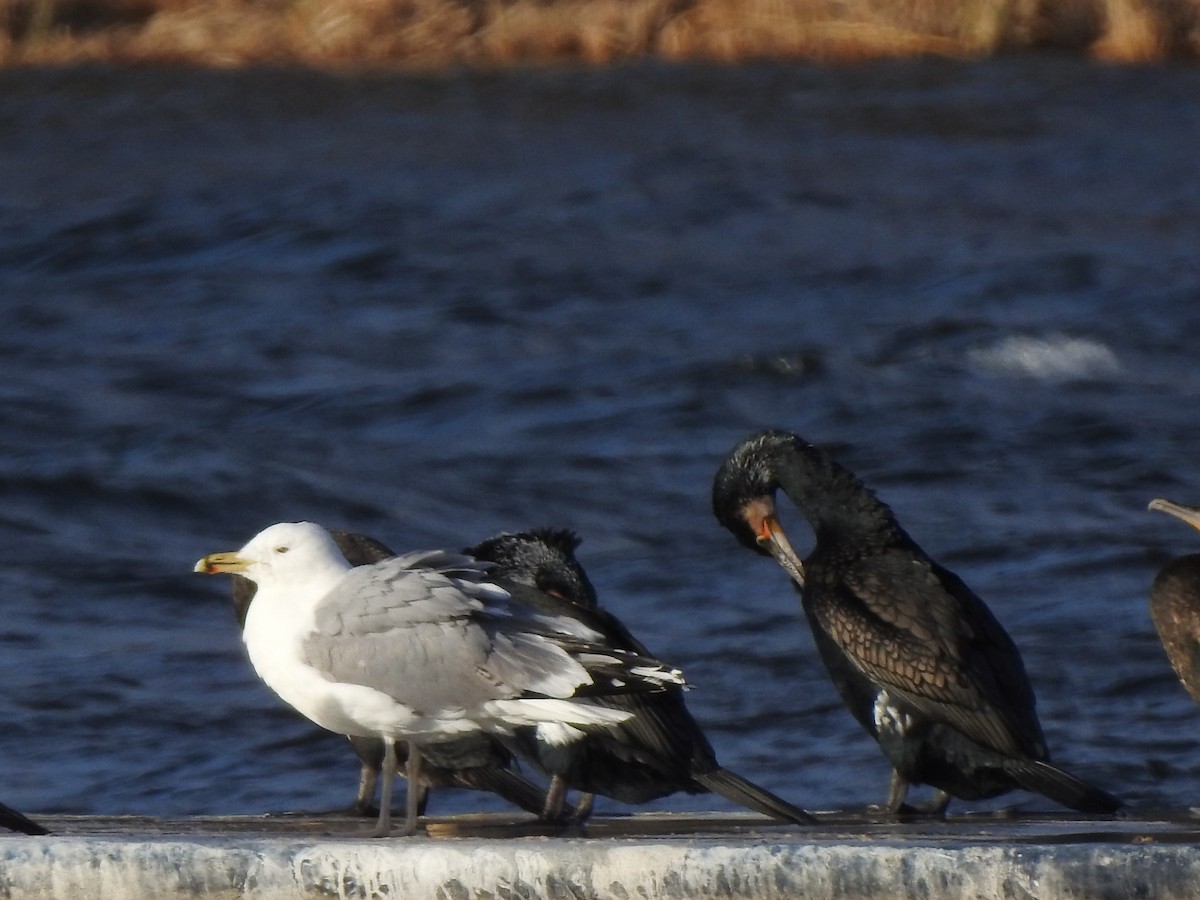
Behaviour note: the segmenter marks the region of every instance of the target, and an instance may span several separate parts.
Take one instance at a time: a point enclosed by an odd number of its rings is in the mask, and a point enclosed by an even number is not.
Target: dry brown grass
[[[1048,48],[1081,53],[1111,61],[1146,61],[1200,57],[1200,0],[0,0],[0,65],[32,65],[89,61],[184,63],[211,66],[284,63],[330,67],[390,67],[501,66],[525,63],[569,62],[595,64],[652,55],[674,59],[738,60],[752,58],[801,58],[840,62],[889,56],[931,55],[978,57],[1003,52]]]

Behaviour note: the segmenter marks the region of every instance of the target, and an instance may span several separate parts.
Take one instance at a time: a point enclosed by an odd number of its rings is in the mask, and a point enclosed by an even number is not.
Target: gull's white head
[[[308,522],[274,524],[263,530],[238,551],[208,554],[196,563],[194,571],[209,574],[232,573],[239,574],[262,586],[265,582],[317,581],[342,573],[349,567],[329,533],[321,526]]]

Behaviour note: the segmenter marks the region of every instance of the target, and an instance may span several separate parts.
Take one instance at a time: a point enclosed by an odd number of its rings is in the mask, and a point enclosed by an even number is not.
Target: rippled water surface
[[[1147,616],[1147,585],[1167,558],[1197,549],[1197,534],[1144,505],[1158,494],[1200,503],[1200,70],[1110,69],[1046,58],[967,66],[934,62],[855,67],[631,68],[605,72],[341,78],[284,72],[73,71],[0,73],[0,646],[0,797],[27,810],[93,813],[239,813],[340,807],[352,797],[356,768],[343,740],[309,726],[261,685],[245,660],[224,581],[190,574],[200,554],[236,548],[267,523],[300,518],[367,532],[400,549],[468,545],[496,531],[550,523],[582,534],[581,557],[607,606],[696,685],[688,700],[725,764],[808,807],[854,806],[884,798],[888,767],[833,694],[783,572],[737,547],[708,511],[710,479],[727,450],[753,428],[781,425],[831,449],[890,503],[913,536],[982,594],[1022,648],[1055,758],[1140,806],[1200,803],[1200,712],[1173,679]],[[445,793],[432,811],[500,808],[480,795]],[[673,797],[656,808],[723,808],[714,798]],[[1048,808],[1044,800],[1018,793],[994,802]],[[811,537],[793,517],[797,545]]]

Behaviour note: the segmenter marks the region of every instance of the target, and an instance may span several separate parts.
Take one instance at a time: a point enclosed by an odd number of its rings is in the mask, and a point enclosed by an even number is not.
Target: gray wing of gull
[[[304,660],[332,681],[365,685],[381,691],[421,714],[456,708],[471,709],[486,701],[531,696],[570,697],[580,685],[592,683],[587,671],[550,634],[533,627],[521,609],[510,608],[508,592],[485,580],[488,567],[464,556],[436,552],[432,554],[413,554],[353,569],[317,604],[314,629],[303,642]]]

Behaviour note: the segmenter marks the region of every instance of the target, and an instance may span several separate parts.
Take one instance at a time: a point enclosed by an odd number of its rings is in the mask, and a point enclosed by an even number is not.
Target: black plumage
[[[0,826],[27,835],[47,835],[51,833],[48,829],[30,819],[18,811],[0,803]]]
[[[1190,554],[1171,560],[1156,576],[1150,589],[1150,607],[1151,617],[1173,670],[1193,699],[1200,703],[1200,554]],[[1200,507],[1188,506],[1161,498],[1151,501],[1149,509],[1165,512],[1200,530]]]
[[[800,588],[803,608],[821,657],[841,697],[860,724],[875,738],[894,768],[888,809],[901,810],[911,784],[929,784],[940,792],[931,810],[942,813],[952,796],[969,800],[995,796],[1018,787],[1037,792],[1078,811],[1110,814],[1121,805],[1113,796],[1050,764],[1030,684],[1017,647],[984,603],[954,574],[930,558],[901,528],[890,509],[856,478],[824,452],[788,432],[770,430],[742,440],[721,466],[714,481],[713,506],[716,517],[743,545],[776,558]],[[808,520],[815,534],[814,548],[803,563],[791,547],[776,515],[775,497],[780,489]]]
[[[732,802],[782,821],[805,824],[815,821],[808,813],[719,765],[711,745],[684,704],[682,687],[672,685],[653,693],[616,694],[595,699],[598,704],[635,713],[631,719],[619,725],[600,728],[574,729],[574,736],[556,735],[554,739],[535,729],[520,729],[517,742],[521,754],[534,760],[552,779],[544,816],[551,819],[562,817],[562,801],[568,788],[581,791],[577,819],[583,821],[591,811],[593,795],[600,794],[629,804],[639,804],[676,793],[717,793]],[[574,554],[580,540],[568,531],[543,530],[498,536],[465,551],[475,557],[497,563],[501,571],[530,590],[516,594],[523,603],[557,615],[569,614],[602,634],[605,647],[653,657],[618,618],[597,606],[595,591]]]
[[[441,787],[464,788],[494,793],[526,811],[540,814],[544,804],[545,790],[514,771],[512,754],[493,736],[478,733],[459,740],[428,746],[423,754],[421,785],[408,787],[420,791],[419,809],[423,815],[429,789]],[[376,786],[384,761],[385,748],[382,740],[374,737],[347,736],[361,764],[359,787],[352,809],[360,815],[371,815]],[[352,532],[332,531],[331,535],[348,562],[355,566],[371,564],[396,556],[387,546],[368,536]],[[239,575],[232,575],[232,592],[238,623],[243,626],[256,589],[253,582]],[[407,744],[397,741],[396,750],[399,773],[404,775],[408,756]]]

